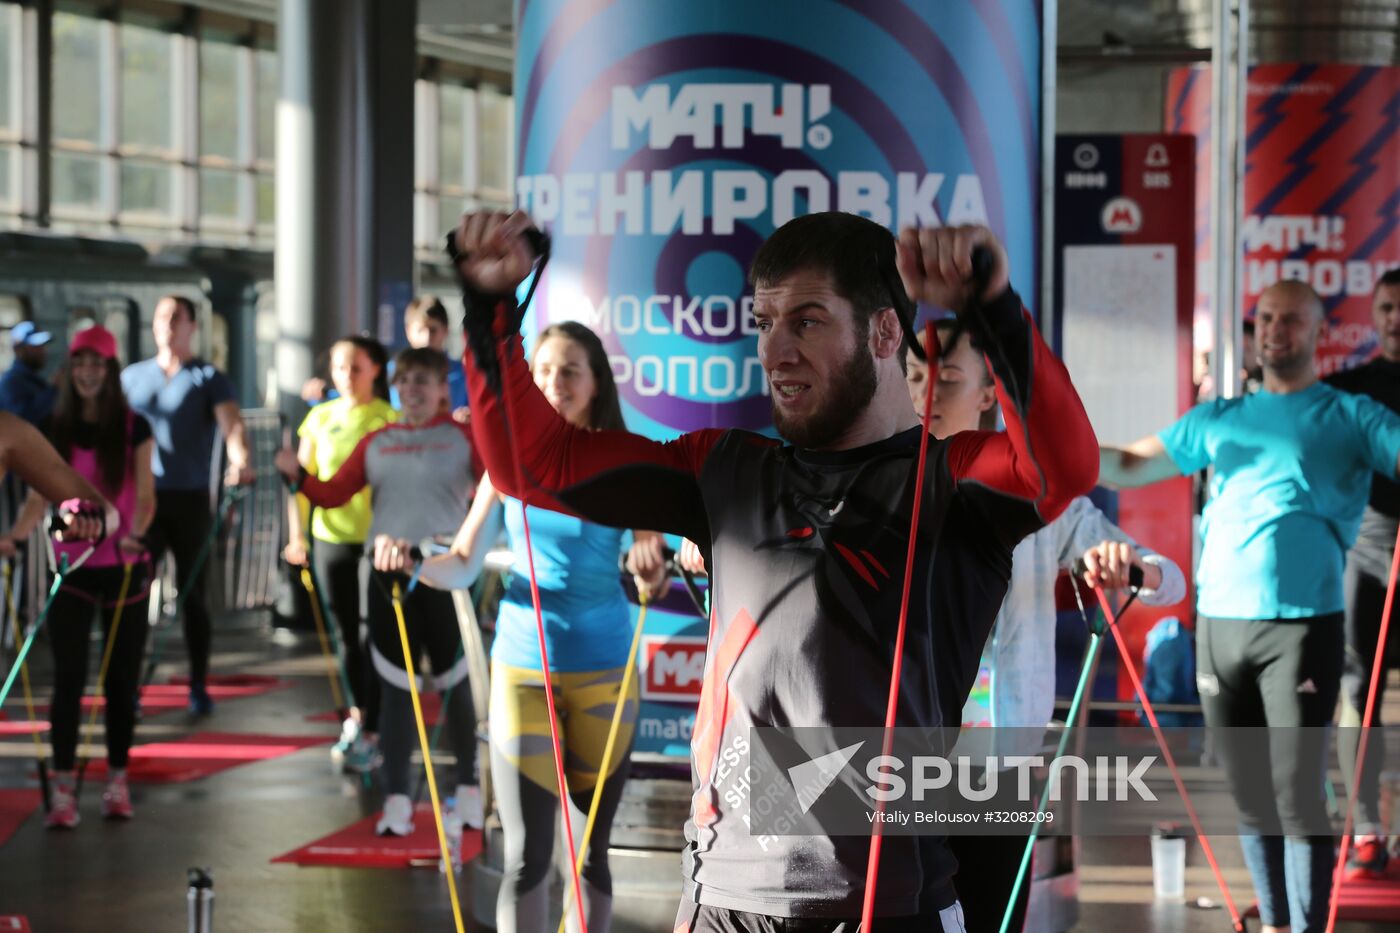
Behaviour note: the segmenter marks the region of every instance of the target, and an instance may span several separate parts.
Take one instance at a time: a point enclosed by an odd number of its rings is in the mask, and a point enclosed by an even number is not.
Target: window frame
[[[437,256],[444,227],[439,215],[446,199],[459,200],[464,210],[490,208],[509,211],[513,206],[514,157],[513,98],[511,93],[478,76],[463,75],[449,69],[440,61],[428,60],[415,83],[415,121],[414,238],[416,251],[423,256]],[[482,131],[482,94],[496,94],[503,98],[508,118],[507,138],[495,143],[503,147],[509,190],[485,187],[481,178],[482,153],[488,142]],[[465,91],[462,119],[464,162],[462,184],[444,182],[441,160],[444,86]]]
[[[99,30],[99,125],[96,143],[52,136],[44,158],[96,158],[99,163],[98,199],[91,205],[56,205],[49,191],[49,204],[18,211],[0,201],[0,220],[83,233],[101,231],[143,240],[191,241],[241,247],[270,247],[276,219],[258,221],[258,184],[275,183],[275,146],[261,146],[274,154],[272,159],[259,157],[260,54],[276,54],[274,28],[254,19],[220,15],[182,4],[124,0],[100,5],[92,0],[61,0],[54,14],[76,15],[97,21]],[[122,36],[126,26],[163,31],[168,35],[170,130],[169,148],[122,142]],[[213,44],[233,46],[236,88],[235,146],[232,156],[202,152],[200,57],[204,49]],[[127,165],[162,168],[170,172],[167,208],[156,210],[122,208],[122,168]],[[205,214],[201,208],[201,173],[212,170],[234,173],[235,212],[227,217]],[[21,52],[33,58],[36,45],[27,36],[19,43]],[[37,188],[26,174],[14,184],[21,193]],[[0,127],[0,146],[12,142]],[[38,159],[37,123],[33,146]],[[41,209],[46,208],[48,223],[41,221]],[[15,5],[12,0],[0,0],[2,6]],[[272,132],[276,129],[275,98]]]

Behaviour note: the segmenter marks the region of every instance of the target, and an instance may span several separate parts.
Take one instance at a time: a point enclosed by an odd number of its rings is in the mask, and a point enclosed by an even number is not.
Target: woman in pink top
[[[100,615],[104,638],[109,634],[128,564],[134,564],[104,684],[108,779],[102,798],[103,817],[128,820],[133,814],[125,772],[135,724],[135,705],[146,633],[150,572],[143,537],[154,516],[153,441],[149,423],[129,409],[121,388],[116,339],[101,326],[81,330],[73,337],[57,405],[46,433],[64,460],[114,505],[119,519],[116,530],[98,545],[91,557],[65,580],[51,606],[46,625],[54,656],[54,693],[49,716],[55,769],[51,810],[45,824],[51,828],[74,828],[79,820],[75,790],[76,747],[81,714],[80,705],[87,677],[90,636],[94,614]],[[45,500],[32,491],[9,534],[0,539],[0,554],[13,554],[16,542],[26,539],[44,515]],[[56,555],[75,562],[88,548],[84,542],[56,544]]]

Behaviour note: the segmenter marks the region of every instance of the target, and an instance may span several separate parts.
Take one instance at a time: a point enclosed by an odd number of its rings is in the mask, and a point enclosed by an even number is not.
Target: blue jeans
[[[1262,924],[1274,926],[1292,926],[1293,933],[1321,933],[1326,926],[1335,855],[1331,837],[1318,837],[1241,835],[1240,842],[1258,897]]]

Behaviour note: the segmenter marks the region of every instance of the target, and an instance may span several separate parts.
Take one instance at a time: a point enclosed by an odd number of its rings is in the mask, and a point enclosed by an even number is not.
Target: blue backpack
[[[1148,632],[1144,652],[1144,674],[1143,685],[1149,700],[1154,704],[1197,704],[1199,700],[1196,684],[1196,671],[1194,633],[1174,617],[1165,617],[1157,622]],[[1163,727],[1197,726],[1203,723],[1203,715],[1196,713],[1159,712],[1157,718]],[[1137,718],[1145,724],[1146,718],[1140,711]]]

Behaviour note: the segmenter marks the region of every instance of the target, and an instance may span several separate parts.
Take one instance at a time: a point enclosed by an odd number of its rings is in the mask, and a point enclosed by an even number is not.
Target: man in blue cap
[[[10,329],[10,337],[13,349],[14,361],[10,369],[0,376],[0,409],[13,413],[38,427],[48,419],[56,402],[57,388],[43,376],[51,334],[37,329],[33,321],[22,321]]]

